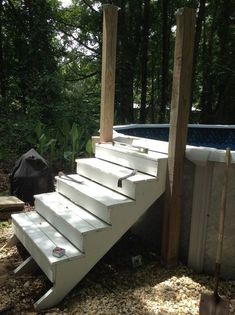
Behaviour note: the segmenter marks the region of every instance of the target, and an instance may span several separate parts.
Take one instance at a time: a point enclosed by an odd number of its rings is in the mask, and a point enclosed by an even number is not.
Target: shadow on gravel
[[[162,315],[166,314],[171,315],[175,315],[176,313],[161,311],[157,313],[149,310],[146,300],[152,302],[160,296],[163,303],[170,300],[175,301],[177,297],[177,291],[169,285],[165,284],[161,290],[156,292],[156,286],[162,282],[172,281],[172,277],[180,285],[180,279],[187,277],[201,286],[203,286],[203,290],[209,291],[213,289],[213,276],[208,276],[195,274],[192,270],[182,265],[173,269],[165,269],[160,263],[160,257],[158,253],[151,252],[139,238],[129,233],[127,233],[96,265],[80,283],[72,291],[64,301],[64,305],[70,310],[71,314],[110,314],[114,315],[118,314],[149,315],[157,314]],[[137,269],[133,268],[131,261],[131,256],[141,255],[143,260],[143,265]],[[221,282],[221,294],[227,294],[226,283]]]

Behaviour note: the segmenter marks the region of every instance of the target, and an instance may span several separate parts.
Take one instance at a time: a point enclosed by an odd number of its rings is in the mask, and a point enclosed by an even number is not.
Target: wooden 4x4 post
[[[191,8],[181,8],[176,13],[177,26],[174,57],[174,64],[170,121],[169,143],[168,156],[168,168],[166,182],[165,201],[162,246],[162,255],[161,259],[163,264],[167,267],[172,267],[178,264],[178,258],[180,234],[181,216],[183,185],[183,173],[185,153],[187,137],[187,130],[190,100],[192,76],[192,68],[195,25],[195,10]]]
[[[118,7],[110,4],[103,5],[103,33],[102,56],[102,68],[101,91],[101,100],[100,123],[100,142],[111,142],[112,140],[113,129],[114,113],[115,80],[116,58],[117,25],[117,19]]]

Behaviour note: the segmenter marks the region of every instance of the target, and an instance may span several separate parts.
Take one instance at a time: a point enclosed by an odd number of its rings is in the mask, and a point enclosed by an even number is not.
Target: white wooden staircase
[[[150,206],[164,191],[167,160],[168,155],[120,143],[110,144],[96,144],[95,158],[81,159],[77,160],[77,174],[70,175],[70,179],[62,176],[57,178],[57,192],[35,195],[35,211],[12,215],[13,230],[15,235],[29,252],[31,256],[22,263],[15,271],[16,275],[31,270],[35,263],[40,267],[52,283],[52,288],[41,297],[35,304],[35,308],[39,310],[51,307],[61,301],[70,290],[74,287]],[[53,249],[57,246],[65,248],[65,255],[59,258],[53,256]],[[133,176],[123,179],[132,173]]]

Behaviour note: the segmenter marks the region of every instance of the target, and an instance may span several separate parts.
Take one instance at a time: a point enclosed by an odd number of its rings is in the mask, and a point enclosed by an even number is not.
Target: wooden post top
[[[116,57],[117,26],[118,7],[114,5],[110,4],[105,4],[103,7],[103,33],[102,56],[102,67],[101,90],[101,99],[100,122],[100,142],[111,142],[113,134],[114,112],[115,86]]]
[[[112,4],[104,4],[103,6],[102,4],[103,11],[108,9],[112,9],[116,11],[120,10],[120,7],[117,6]]]

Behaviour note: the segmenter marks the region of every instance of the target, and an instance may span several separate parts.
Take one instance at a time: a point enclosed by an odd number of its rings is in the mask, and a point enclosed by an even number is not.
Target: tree
[[[141,50],[142,54],[141,59],[141,97],[140,116],[140,120],[139,118],[140,123],[145,123],[146,121],[147,112],[146,103],[147,92],[148,66],[148,53],[149,33],[149,19],[150,1],[148,0],[144,0],[143,22],[142,41]]]
[[[119,12],[118,33],[117,60],[117,78],[116,117],[116,121],[119,123],[123,123],[134,122],[134,113],[133,108],[135,88],[134,87],[137,74],[137,64],[140,47],[140,34],[142,14],[142,1],[129,0],[125,1],[121,0],[116,3],[121,8]]]
[[[169,64],[169,12],[169,0],[162,0],[162,53],[162,70],[161,77],[162,75],[161,84],[161,98],[160,109],[159,122],[164,122],[165,120],[165,112],[168,99],[168,92],[167,94],[168,86],[168,74],[169,68],[168,70]]]

